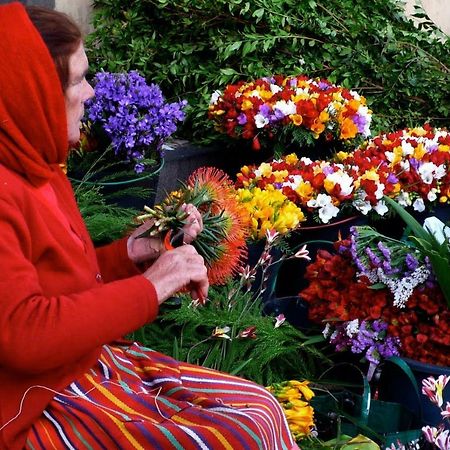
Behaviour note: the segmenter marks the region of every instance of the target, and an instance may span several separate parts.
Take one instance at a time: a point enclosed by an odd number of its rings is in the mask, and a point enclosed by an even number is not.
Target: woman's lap
[[[180,362],[169,357],[134,344],[128,348],[105,346],[98,364],[54,399],[30,432],[26,448],[35,449],[67,448],[82,449],[118,448],[169,449],[289,449],[292,445],[292,440],[282,411],[275,399],[262,387],[243,379],[209,369]]]

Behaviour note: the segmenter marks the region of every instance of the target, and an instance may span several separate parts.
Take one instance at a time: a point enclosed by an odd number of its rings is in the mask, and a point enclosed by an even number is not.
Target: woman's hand
[[[203,301],[207,297],[209,285],[207,274],[207,270],[203,259],[191,245],[185,245],[165,252],[155,261],[151,267],[144,272],[143,276],[147,278],[154,286],[157,293],[159,304],[183,289],[187,288],[190,292],[191,297],[195,300]]]
[[[164,247],[160,237],[137,237],[153,226],[153,219],[145,222],[130,235],[127,242],[127,251],[129,259],[136,264],[150,261],[158,258],[163,251]],[[187,213],[186,223],[182,229],[184,233],[183,239],[183,243],[190,244],[203,229],[202,216],[195,206],[191,204],[185,204],[180,208]]]
[[[183,227],[184,236],[183,241],[185,244],[189,244],[194,241],[198,234],[200,234],[203,229],[203,223],[201,214],[195,206],[191,204],[186,204],[181,207],[181,210],[185,211],[188,215],[186,219],[186,223]]]

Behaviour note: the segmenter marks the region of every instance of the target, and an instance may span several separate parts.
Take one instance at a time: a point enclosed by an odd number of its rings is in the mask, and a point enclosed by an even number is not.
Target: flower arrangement
[[[332,254],[324,250],[318,252],[316,260],[307,267],[306,276],[310,283],[308,287],[300,292],[300,296],[309,303],[310,320],[318,324],[326,323],[324,334],[339,350],[348,349],[357,354],[363,355],[374,367],[382,358],[397,354],[413,358],[422,362],[441,365],[450,365],[450,311],[441,290],[432,277],[427,259],[408,243],[391,240],[368,228],[354,227],[350,238],[336,243],[337,253]]]
[[[367,107],[365,98],[353,91],[333,84],[329,80],[302,76],[288,76],[276,75],[247,82],[243,81],[227,86],[223,92],[215,91],[211,97],[208,115],[218,131],[232,137],[252,140],[253,149],[258,150],[261,146],[261,138],[279,142],[287,134],[285,141],[294,140],[302,144],[310,144],[321,135],[325,141],[337,140],[348,143],[358,138],[362,139],[370,135],[371,112]]]
[[[276,383],[266,388],[271,392],[281,405],[286,416],[289,428],[292,433],[295,440],[298,441],[302,438],[311,434],[314,429],[314,411],[309,402],[315,395],[309,386],[309,381],[290,380]]]
[[[236,193],[231,180],[223,171],[212,167],[198,169],[189,177],[186,184],[182,184],[180,189],[168,195],[164,201],[153,208],[144,207],[145,213],[137,217],[137,221],[141,222],[148,219],[154,219],[153,225],[143,235],[165,235],[166,244],[177,246],[176,236],[184,225],[187,215],[180,207],[184,204],[190,203],[197,207],[202,216],[204,228],[192,244],[203,257],[208,268],[208,276],[211,284],[223,284],[234,274],[238,271],[242,261],[246,256],[246,239],[248,232],[248,216],[236,200]]]
[[[383,216],[388,210],[383,200],[383,189],[376,188],[375,194],[372,189],[376,186],[377,174],[360,170],[357,166],[330,161],[313,160],[303,157],[299,159],[295,153],[259,165],[243,166],[237,176],[236,187],[251,190],[257,188],[268,191],[279,191],[302,210],[310,218],[309,222],[321,223],[325,224],[336,218],[357,213],[367,214],[371,211]],[[374,194],[374,201],[371,205],[365,198],[367,197],[366,190]]]
[[[86,136],[84,140],[85,147],[94,140],[106,139],[112,152],[104,156],[112,159],[132,164],[136,173],[141,173],[164,155],[163,143],[177,130],[177,124],[185,119],[184,109],[188,103],[184,100],[171,103],[166,102],[158,85],[154,84],[147,84],[146,79],[136,71],[120,73],[98,72],[93,79],[95,97],[86,104]]]
[[[355,151],[349,155],[341,154],[342,162],[347,165],[359,167],[359,172],[368,174],[361,198],[365,203],[367,208],[377,203],[380,191],[392,198],[405,207],[412,206],[414,210],[421,212],[425,210],[427,204],[444,203],[450,202],[450,133],[445,129],[425,125],[420,127],[403,129],[390,133],[382,134],[364,143]]]

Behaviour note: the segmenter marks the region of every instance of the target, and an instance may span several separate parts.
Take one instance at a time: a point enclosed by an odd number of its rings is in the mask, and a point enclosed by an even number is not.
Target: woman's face
[[[80,44],[77,50],[69,57],[69,80],[68,85],[65,91],[65,102],[67,122],[68,137],[69,143],[75,144],[79,141],[80,133],[81,120],[84,114],[84,103],[94,95],[94,90],[85,78],[88,70],[88,63],[83,44]]]

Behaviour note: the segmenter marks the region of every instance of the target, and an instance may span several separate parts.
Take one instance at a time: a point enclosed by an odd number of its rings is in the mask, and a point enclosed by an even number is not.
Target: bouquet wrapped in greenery
[[[169,194],[163,202],[153,208],[145,207],[145,213],[137,217],[138,222],[153,218],[153,225],[144,234],[149,235],[165,235],[166,243],[170,244],[180,231],[188,215],[180,208],[184,204],[194,204],[202,215],[203,223],[203,230],[192,244],[204,259],[208,269],[209,280],[211,284],[221,284],[238,271],[240,265],[246,255],[246,245],[245,240],[248,234],[248,217],[245,211],[236,200],[236,194],[233,184],[228,175],[218,169],[210,167],[197,169],[178,190]]]

